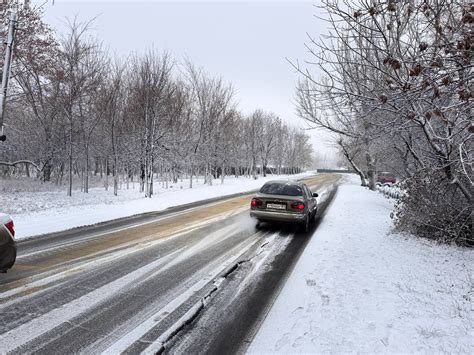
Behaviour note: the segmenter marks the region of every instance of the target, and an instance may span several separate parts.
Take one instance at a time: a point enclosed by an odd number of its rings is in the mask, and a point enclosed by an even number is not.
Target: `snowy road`
[[[0,353],[40,352],[49,354],[79,352],[91,353],[146,352],[150,353],[164,350],[172,352],[235,351],[249,342],[286,276],[317,226],[318,220],[331,199],[331,191],[340,176],[324,174],[306,180],[314,191],[323,192],[318,219],[307,236],[294,226],[255,228],[255,222],[247,215],[251,194],[186,207],[161,213],[135,217],[53,235],[20,243],[17,264],[8,274],[0,276]]]

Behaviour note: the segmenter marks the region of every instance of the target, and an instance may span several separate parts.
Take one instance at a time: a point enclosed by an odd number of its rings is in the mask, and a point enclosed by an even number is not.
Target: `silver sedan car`
[[[318,194],[312,192],[303,182],[287,181],[270,181],[265,184],[251,201],[251,205],[250,216],[260,221],[267,221],[290,222],[298,223],[304,226],[305,231],[309,231],[309,226],[316,214],[318,205],[316,198]]]

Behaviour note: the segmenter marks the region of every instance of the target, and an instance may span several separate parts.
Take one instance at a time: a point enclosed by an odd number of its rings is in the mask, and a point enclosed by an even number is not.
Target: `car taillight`
[[[10,221],[6,223],[5,226],[10,232],[12,235],[13,237],[15,234],[14,225],[13,221]]]
[[[256,198],[253,198],[251,201],[251,206],[255,207],[262,206],[262,201]]]
[[[299,202],[295,202],[290,206],[294,209],[302,210],[306,207],[305,206],[303,203]]]

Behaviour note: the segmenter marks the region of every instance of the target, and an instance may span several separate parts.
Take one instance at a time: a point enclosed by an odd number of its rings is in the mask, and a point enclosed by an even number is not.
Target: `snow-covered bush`
[[[403,190],[400,189],[399,186],[384,184],[386,185],[382,185],[378,184],[377,187],[378,191],[385,195],[385,196],[396,199],[401,199],[404,194]]]
[[[441,173],[430,173],[422,174],[420,173],[415,176],[404,181],[402,187],[406,192],[398,201],[395,214],[396,225],[399,230],[411,232],[427,238],[439,240],[445,242],[455,242],[459,244],[474,246],[474,240],[472,234],[472,208],[456,186],[448,182]]]

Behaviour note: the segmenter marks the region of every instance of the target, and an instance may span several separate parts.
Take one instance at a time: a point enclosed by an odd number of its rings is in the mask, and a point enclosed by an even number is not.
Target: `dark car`
[[[291,181],[269,181],[263,185],[261,189],[251,201],[251,207],[250,216],[260,221],[264,221],[269,222],[273,221],[282,222],[290,222],[302,224],[307,232],[308,231],[310,222],[314,219],[317,211],[317,200],[318,194],[312,192],[304,183]]]
[[[396,182],[396,178],[394,174],[389,172],[380,172],[377,176],[377,183],[383,185],[388,185],[395,184]]]
[[[15,233],[13,220],[7,214],[0,213],[0,272],[5,272],[13,266],[15,262],[16,258],[16,251],[17,253],[16,244],[14,238]]]

